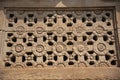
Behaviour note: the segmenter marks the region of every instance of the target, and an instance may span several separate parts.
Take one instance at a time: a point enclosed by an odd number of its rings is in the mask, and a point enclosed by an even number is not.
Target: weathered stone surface
[[[1,37],[0,44],[0,80],[41,80],[48,79],[46,80],[53,79],[51,80],[57,79],[61,79],[84,80],[120,80],[120,68],[118,67],[120,62],[119,49],[119,44],[118,39],[120,35],[119,31],[120,25],[120,1],[116,0],[59,0],[0,0],[0,39]],[[99,26],[92,28],[85,28],[87,23],[92,23],[94,27],[99,24]],[[87,37],[88,44],[87,44],[82,41],[82,37],[78,37],[83,35]],[[80,7],[82,10],[82,7],[86,7],[85,11],[79,11]],[[72,41],[74,46],[68,46],[67,43],[68,41],[70,45]],[[90,41],[94,42],[94,46],[87,46],[92,43]],[[41,36],[45,35],[44,36],[45,43],[43,42]],[[46,27],[52,25],[57,25],[52,28]],[[107,41],[102,40],[103,35],[107,35],[108,36],[103,38]],[[62,40],[61,36],[65,36],[64,38],[65,42],[61,41]],[[83,17],[85,17],[85,22],[81,22]],[[72,23],[72,26],[79,26],[75,28],[70,28]],[[61,7],[56,10],[52,7]],[[67,58],[66,63],[62,57]],[[93,12],[87,11],[88,8]],[[58,63],[64,64],[58,66]],[[78,9],[78,11],[74,12],[75,9]],[[9,23],[10,28],[7,27]],[[8,44],[9,48],[5,45]],[[55,46],[50,47],[52,44]],[[20,8],[14,8],[18,6]],[[69,10],[65,10],[67,7]],[[93,13],[95,9],[96,13]],[[77,16],[81,14],[83,16]],[[108,23],[108,26],[104,25]],[[88,24],[89,27],[92,24]],[[69,28],[65,27],[69,25]],[[94,36],[93,41],[92,39],[93,35]],[[31,46],[32,45],[35,47],[28,47]],[[61,52],[64,55],[60,55]],[[79,7],[77,8],[72,8],[73,7]],[[89,7],[94,7],[93,9]],[[101,13],[102,9],[104,11]],[[57,37],[59,39],[56,39],[56,35]],[[69,13],[70,8],[71,10]],[[111,54],[107,53],[110,52]],[[110,17],[109,14],[107,14],[110,13]],[[53,53],[50,52],[53,51]],[[92,18],[91,16],[92,13]],[[12,47],[11,45],[12,42]],[[77,58],[76,56],[77,53]]]
[[[23,79],[28,80],[28,79],[31,80],[45,80],[43,79],[48,80],[50,79],[55,80],[62,80],[60,79],[65,80],[67,79],[72,80],[120,80],[120,75],[119,77],[120,69],[118,68],[32,68],[24,69],[24,70],[20,68],[21,69],[17,68],[16,69],[14,68],[15,69],[10,68],[12,69],[7,69],[1,70],[1,74],[0,76],[2,80],[25,80]]]
[[[51,66],[61,66],[61,65],[65,67],[70,66],[76,67],[80,66],[93,67],[100,67],[104,66],[108,67],[117,66],[117,55],[116,57],[117,52],[115,48],[115,46],[119,46],[116,44],[118,40],[116,39],[116,43],[114,38],[117,38],[116,33],[114,35],[114,30],[115,26],[112,24],[116,24],[112,15],[116,14],[111,12],[115,11],[113,7],[110,8],[43,8],[24,9],[16,8],[7,8],[6,11],[6,23],[7,25],[3,32],[5,31],[5,37],[3,49],[4,56],[5,66],[8,67],[17,67],[15,66],[27,67],[31,66],[35,67],[41,65],[42,67]],[[50,11],[45,11],[48,10]]]

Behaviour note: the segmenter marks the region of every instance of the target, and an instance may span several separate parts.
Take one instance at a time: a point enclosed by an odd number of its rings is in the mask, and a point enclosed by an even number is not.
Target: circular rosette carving
[[[86,44],[84,43],[76,42],[78,43],[75,43],[73,48],[76,54],[80,55],[84,55],[86,53],[87,49],[88,49]]]
[[[57,42],[53,48],[54,53],[57,55],[63,55],[64,52],[65,54],[66,49],[66,45],[64,43],[60,42],[58,42],[58,44]]]
[[[98,25],[95,29],[98,34],[102,34],[104,30],[104,28],[103,27],[99,25],[99,27]]]
[[[36,46],[36,51],[40,53],[44,51],[44,46],[40,44]]]
[[[26,46],[22,43],[14,43],[13,47],[12,48],[14,54],[20,56],[18,55],[22,55],[26,52],[25,51]]]
[[[23,64],[18,63],[13,65],[15,68],[24,68],[26,66]]]
[[[103,11],[99,10],[95,10],[94,13],[97,15],[101,15]]]
[[[104,42],[95,42],[94,45],[94,52],[95,50],[96,54],[101,55],[105,55],[107,52],[108,48],[106,43]]]
[[[77,48],[79,52],[83,52],[85,50],[85,46],[83,45],[78,45]]]
[[[35,26],[35,33],[34,34],[38,37],[44,36],[43,35],[45,31],[45,25],[40,24],[40,26],[38,25]]]
[[[102,52],[106,49],[106,45],[102,43],[98,43],[100,44],[97,44],[97,49],[101,52]]]
[[[18,35],[23,35],[23,34],[25,31],[23,26],[18,26],[16,29]]]
[[[100,67],[109,67],[110,65],[108,62],[104,61],[103,62],[99,62],[98,65]]]
[[[35,55],[38,56],[42,56],[44,53],[45,55],[46,47],[45,43],[39,43],[41,44],[36,44],[33,49]]]
[[[80,16],[84,13],[81,11],[75,11],[75,14],[78,16]]]
[[[78,65],[78,67],[87,67],[88,65],[88,63],[86,62],[80,62]]]
[[[57,67],[65,67],[65,64],[63,63],[59,63],[58,62]]]
[[[24,50],[24,46],[21,44],[17,44],[15,47],[15,51],[19,53],[23,51]]]
[[[64,32],[64,28],[60,27],[59,26],[56,30],[56,31],[58,34],[62,34]]]
[[[99,25],[95,25],[94,30],[97,34],[97,35],[101,36],[101,35],[105,34],[105,30],[103,26]],[[102,23],[101,22],[101,24],[102,24]]]
[[[55,28],[55,35],[56,33],[58,37],[59,36],[65,35],[66,30],[65,26],[61,25],[57,25]]]
[[[44,66],[41,62],[39,65],[38,63],[35,67],[39,68],[43,68]]]
[[[78,36],[80,36],[85,32],[85,28],[82,24],[81,26],[75,26],[73,29],[73,33]]]
[[[36,30],[37,34],[42,34],[44,30],[42,27],[37,27]]]
[[[18,26],[16,29],[16,33],[18,34],[14,34],[15,36],[19,38],[23,38],[25,35],[25,28],[22,26]]]

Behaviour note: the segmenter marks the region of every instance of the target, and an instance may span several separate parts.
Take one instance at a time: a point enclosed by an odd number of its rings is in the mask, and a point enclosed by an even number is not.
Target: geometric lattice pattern
[[[114,29],[114,21],[113,16],[114,14],[112,10],[108,9],[98,9],[84,10],[76,9],[78,10],[70,9],[67,10],[63,8],[61,9],[54,9],[28,10],[7,10],[6,13],[6,21],[4,47],[4,63],[5,67],[24,67],[22,68],[29,67],[46,67],[50,66],[55,67],[105,67],[112,67],[117,66],[117,56]]]

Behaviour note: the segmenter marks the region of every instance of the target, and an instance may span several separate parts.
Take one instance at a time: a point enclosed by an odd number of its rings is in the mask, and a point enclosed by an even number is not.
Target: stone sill
[[[48,80],[53,79],[51,80],[56,79],[60,79],[58,80],[63,79],[61,80],[66,79],[68,79],[77,80],[75,79],[79,80],[77,79],[82,80],[120,80],[120,68],[113,67],[112,69],[112,67],[104,68],[100,68],[96,67],[98,68],[92,67],[87,68],[81,67],[83,68],[12,68],[4,69],[0,69],[0,80],[37,80],[50,79]]]

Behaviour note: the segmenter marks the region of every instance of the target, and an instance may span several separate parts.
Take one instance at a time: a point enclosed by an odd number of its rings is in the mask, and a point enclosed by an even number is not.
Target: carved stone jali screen
[[[24,67],[22,68],[31,67],[50,67],[48,66],[55,67],[107,67],[117,67],[118,53],[117,48],[116,50],[118,43],[117,36],[115,22],[115,17],[114,8],[34,8],[6,8],[5,15],[6,13],[5,19],[5,23],[6,25],[4,29],[5,38],[3,38],[3,57],[4,65],[6,68],[13,67]]]

